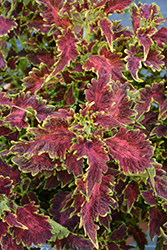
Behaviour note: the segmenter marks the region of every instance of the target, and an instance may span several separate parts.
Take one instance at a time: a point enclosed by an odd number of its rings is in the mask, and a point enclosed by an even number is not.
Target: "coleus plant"
[[[134,4],[132,0],[106,0],[98,1],[82,0],[14,0],[10,1],[0,0],[0,66],[1,70],[0,85],[0,210],[0,249],[20,250],[47,243],[58,249],[84,250],[99,249],[127,250],[133,248],[126,240],[132,235],[139,249],[144,249],[147,242],[146,235],[139,226],[143,221],[148,222],[149,234],[152,241],[157,234],[157,249],[167,249],[167,150],[167,100],[165,91],[167,76],[167,28],[159,27],[165,20],[156,4]],[[125,9],[131,13],[132,27],[123,27],[120,20],[112,20],[112,13],[117,12],[121,15]]]

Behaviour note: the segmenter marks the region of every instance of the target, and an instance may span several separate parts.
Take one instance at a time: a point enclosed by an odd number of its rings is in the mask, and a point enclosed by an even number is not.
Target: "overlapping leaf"
[[[152,40],[157,42],[158,46],[162,49],[164,48],[163,44],[167,45],[167,28],[165,27],[163,27],[159,29],[151,38]]]
[[[12,161],[19,166],[20,170],[24,172],[31,172],[33,176],[37,174],[40,171],[45,170],[43,169],[51,170],[59,163],[58,160],[56,160],[52,161],[48,154],[44,153],[39,156],[40,155],[36,154],[32,157],[29,159],[28,159],[24,157],[18,157],[16,156],[12,158]]]
[[[69,65],[69,63],[71,60],[74,61],[79,53],[77,50],[77,48],[76,44],[78,41],[75,37],[73,33],[72,33],[70,29],[68,29],[68,31],[62,36],[60,36],[58,42],[57,40],[58,48],[61,52],[62,51],[60,55],[60,60],[56,63],[55,68],[51,74],[51,76],[54,76],[58,73],[62,71],[66,65]]]
[[[137,201],[140,194],[139,187],[138,183],[133,180],[129,183],[128,184],[125,190],[124,189],[125,199],[127,199],[128,205],[128,210],[130,211],[134,203],[135,202]]]
[[[115,81],[119,80],[120,82],[124,83],[125,81],[124,77],[123,77],[122,73],[124,70],[124,64],[119,55],[114,52],[109,51],[106,47],[103,47],[100,52],[100,55],[90,55],[88,59],[84,66],[87,70],[91,70],[93,69],[99,73],[99,74],[103,74],[108,73],[112,75],[112,79]]]
[[[6,35],[7,33],[15,27],[16,27],[16,22],[15,24],[14,19],[6,18],[1,15],[0,18],[0,36]]]
[[[151,207],[149,209],[150,222],[149,225],[149,234],[151,239],[153,239],[154,236],[157,235],[159,236],[161,234],[160,230],[160,227],[164,226],[162,225],[167,222],[167,216],[165,212],[160,210],[158,207],[155,206]]]
[[[27,109],[31,107],[36,111],[36,116],[39,121],[41,121],[45,119],[48,115],[51,115],[54,108],[53,106],[47,105],[45,100],[39,100],[39,98],[38,97],[34,95],[30,95],[29,91],[27,94],[23,93],[19,94],[14,97],[12,106],[10,114],[6,117],[5,121],[9,122],[11,126],[12,127],[16,126],[20,129],[23,127],[27,127],[28,125],[26,121],[26,116],[27,112],[31,116],[35,115],[30,111]]]
[[[9,177],[5,177],[1,175],[0,176],[0,195],[4,196],[8,196],[7,197],[11,194],[12,185],[11,185],[12,183]]]
[[[146,243],[147,245],[147,241],[146,234],[141,230],[143,229],[141,229],[137,226],[130,226],[128,231],[130,235],[133,235],[133,237],[137,243],[138,246],[140,250],[144,250],[145,248]]]
[[[33,244],[35,245],[40,244],[45,244],[46,240],[49,240],[52,236],[50,223],[46,220],[49,218],[41,214],[38,214],[38,210],[35,206],[34,207],[33,202],[23,207],[17,207],[16,211],[17,221],[29,228],[26,230],[24,230],[20,228],[14,226],[12,229],[14,238],[16,238],[16,243],[18,244],[22,241],[25,245],[29,247]]]
[[[50,72],[49,71],[46,66],[44,66],[40,68],[42,69],[40,70],[39,70],[35,68],[29,73],[29,77],[24,78],[24,81],[25,91],[29,91],[34,94],[35,93],[41,88],[44,83],[45,79]]]
[[[125,48],[125,52],[129,55],[125,57],[125,59],[127,62],[127,68],[131,73],[133,77],[136,81],[140,81],[140,79],[138,77],[138,71],[142,66],[141,61],[143,60],[143,56],[140,52],[139,54],[140,50],[142,52],[137,46],[137,44],[133,45],[135,46],[131,45],[130,50],[126,49]]]
[[[79,222],[79,217],[76,215],[70,216],[74,209],[73,207],[68,207],[65,211],[61,211],[65,206],[67,201],[70,199],[71,195],[70,193],[65,193],[62,191],[59,192],[59,193],[55,195],[54,199],[51,200],[51,207],[49,210],[50,214],[53,216],[53,220],[54,220],[60,224],[61,225],[68,228],[68,230],[73,231],[73,230]]]
[[[12,238],[12,234],[11,236],[8,232],[6,235],[2,237],[1,243],[3,247],[3,250],[10,250],[8,249],[17,250],[21,250],[25,249],[23,250],[28,250],[28,248],[24,247],[23,249],[23,245],[22,243],[18,244],[17,244],[15,239]]]
[[[113,32],[111,28],[112,24],[113,23],[106,18],[102,18],[104,19],[100,20],[99,24],[100,24],[103,36],[104,34],[108,42],[111,49],[112,51],[112,40]]]
[[[42,15],[45,19],[50,25],[54,24],[58,27],[61,27],[67,29],[68,25],[69,27],[69,22],[64,18],[60,18],[59,11],[59,6],[57,2],[58,1],[42,0],[37,0],[37,1],[40,5],[40,7]],[[61,0],[61,4],[63,3]]]
[[[104,148],[103,149],[104,144],[96,139],[93,139],[93,141],[89,141],[83,140],[80,136],[79,140],[80,141],[72,146],[74,147],[72,147],[75,152],[76,149],[78,158],[79,159],[83,157],[84,157],[88,158],[88,162],[89,166],[86,171],[87,171],[86,175],[86,179],[87,191],[88,196],[90,196],[92,192],[93,188],[96,183],[100,184],[100,183],[102,179],[102,172],[107,172],[108,168],[106,162],[104,162],[109,160],[109,159]]]
[[[159,51],[155,49],[154,49],[149,52],[147,57],[145,61],[144,62],[145,65],[149,67],[154,71],[158,70],[159,72],[161,69],[161,68],[164,64],[163,60],[162,62],[163,56],[160,52],[161,51]]]
[[[112,85],[112,91],[109,84],[110,76],[109,74],[103,74],[105,75],[100,75],[97,81],[94,78],[92,81],[92,85],[88,84],[88,89],[85,91],[87,100],[88,100],[90,104],[94,103],[93,104],[89,110],[93,110],[94,114],[93,115],[94,119],[93,117],[95,123],[99,124],[105,128],[110,128],[120,126],[124,126],[125,123],[131,123],[132,121],[129,117],[135,114],[135,112],[131,109],[130,108],[132,104],[132,102],[128,100],[126,96],[127,92],[126,91],[126,86],[119,83],[120,82],[114,83]]]
[[[97,234],[98,225],[94,222],[98,220],[99,215],[103,216],[103,217],[107,215],[108,212],[109,214],[110,208],[109,206],[116,207],[116,203],[114,199],[113,198],[112,199],[110,187],[111,189],[111,183],[113,182],[112,177],[113,176],[107,175],[102,177],[102,180],[100,184],[95,184],[91,195],[89,199],[89,202],[85,201],[81,208],[80,215],[81,219],[80,223],[80,227],[82,226],[84,227],[85,235],[88,235],[91,240],[98,249]],[[81,180],[79,180],[77,184],[78,184],[78,190],[82,190],[82,193],[86,193],[86,183]]]
[[[107,15],[110,14],[111,14],[117,11],[120,13],[123,13],[123,9],[127,8],[133,1],[131,0],[127,0],[123,1],[119,0],[114,1],[112,0],[103,0],[100,2],[98,2],[97,7],[102,6],[103,6],[104,10],[104,11]]]
[[[115,159],[119,162],[120,168],[121,169],[123,170],[125,174],[129,172],[131,173],[144,172],[145,172],[145,167],[150,168],[152,167],[150,157],[152,157],[153,153],[153,148],[148,140],[145,140],[145,135],[139,132],[139,130],[133,131],[128,131],[124,128],[120,128],[119,132],[113,137],[105,140],[107,147],[108,145],[109,152],[113,157]]]
[[[150,47],[153,43],[152,39],[150,38],[150,34],[151,35],[156,32],[156,28],[154,27],[149,27],[145,28],[139,28],[137,32],[138,36],[137,36],[141,45],[143,45],[144,49],[144,59],[146,60],[149,50]]]
[[[18,183],[21,183],[21,179],[20,172],[16,166],[11,167],[4,161],[0,158],[0,175],[3,175],[5,177],[9,176],[11,180],[12,180],[14,185]]]
[[[158,104],[159,102],[160,110],[160,115],[165,118],[165,117],[167,114],[166,109],[167,111],[167,101],[166,97],[164,93],[164,88],[163,83],[153,83],[152,89],[150,86],[145,86],[145,88],[141,89],[140,92],[140,99],[137,99],[136,106],[135,104],[135,109],[138,113],[136,117],[137,120],[143,113],[148,112],[150,108],[150,104],[153,98]]]
[[[44,125],[44,127],[35,128],[33,129],[29,129],[30,133],[35,135],[35,137],[33,141],[25,141],[16,143],[12,148],[11,151],[18,154],[18,155],[22,156],[26,153],[27,157],[31,157],[36,154],[41,154],[45,152],[48,152],[50,157],[53,158],[57,157],[61,157],[65,158],[66,152],[66,150],[69,150],[71,145],[72,139],[74,138],[74,134],[68,130],[68,123],[60,119],[52,118],[51,119],[47,121]]]

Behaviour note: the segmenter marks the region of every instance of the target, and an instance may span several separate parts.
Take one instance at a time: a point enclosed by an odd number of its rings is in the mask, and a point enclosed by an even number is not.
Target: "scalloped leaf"
[[[26,154],[28,158],[33,156],[33,155],[37,154],[39,155],[43,153],[48,152],[50,157],[53,158],[58,157],[56,158],[61,157],[65,159],[66,151],[70,150],[72,139],[74,138],[74,134],[70,131],[68,130],[68,126],[67,122],[60,119],[51,118],[51,119],[46,121],[42,127],[29,129],[29,132],[35,136],[33,141],[25,141],[16,143],[11,149],[11,152],[16,153],[22,157],[25,153]]]
[[[13,101],[12,103],[7,95],[6,97],[6,93],[2,92],[0,94],[0,105],[2,105],[10,107],[13,105]]]
[[[113,35],[113,30],[111,29],[112,25],[112,22],[110,21],[105,17],[99,21],[100,27],[101,25],[102,34],[105,35],[106,38],[110,47],[111,51],[113,51],[113,47],[112,43],[113,37],[112,39]]]
[[[17,207],[16,211],[17,221],[24,225],[29,229],[25,230],[14,226],[12,229],[13,235],[15,239],[16,237],[16,243],[18,244],[22,241],[25,245],[29,247],[33,244],[35,245],[40,244],[45,244],[46,240],[48,240],[54,235],[50,232],[52,228],[49,222],[47,221],[48,217],[41,214],[38,214],[38,210],[36,206],[35,207],[32,201],[30,204],[26,205],[23,207]]]
[[[93,110],[93,117],[94,123],[99,124],[105,128],[110,128],[119,126],[120,127],[124,127],[126,122],[127,123],[131,123],[132,121],[129,117],[135,114],[135,112],[131,109],[130,108],[132,104],[132,101],[129,101],[126,95],[127,95],[127,90],[126,92],[127,87],[118,82],[112,84],[112,90],[111,88],[108,84],[110,79],[110,75],[108,74],[103,74],[105,75],[100,75],[97,81],[94,78],[92,81],[92,85],[88,84],[88,89],[85,91],[86,97],[90,104],[92,104],[90,109],[88,110]]]
[[[135,202],[137,201],[140,194],[139,186],[137,182],[133,180],[129,183],[128,184],[124,191],[125,197],[126,201],[127,199],[128,207],[128,211],[130,211],[134,203]]]
[[[81,159],[78,160],[77,157],[78,159],[78,155],[76,154],[72,154],[75,152],[72,152],[68,154],[65,161],[65,165],[69,173],[73,173],[76,176],[78,176],[82,174],[83,164],[82,162],[84,161]]]
[[[149,36],[156,32],[157,29],[154,27],[150,26],[150,27],[143,28],[139,28],[137,31],[137,36],[141,45],[144,47],[144,60],[146,60],[149,50],[150,47],[153,43],[152,39]]]
[[[6,18],[1,15],[0,18],[0,36],[6,35],[7,33],[15,27],[17,26],[17,23],[14,22],[14,19],[12,19]]]
[[[119,81],[123,83],[125,82],[125,78],[123,77],[122,73],[124,70],[124,64],[119,55],[114,52],[112,52],[105,47],[103,47],[100,52],[100,55],[90,55],[87,61],[84,65],[84,66],[87,70],[91,70],[93,69],[99,73],[97,74],[104,74],[108,73],[112,75],[112,79],[115,81],[119,80]]]
[[[71,213],[75,210],[74,209],[73,207],[69,207],[64,211],[61,210],[65,207],[67,201],[71,198],[71,194],[69,193],[64,193],[64,192],[60,190],[58,194],[55,195],[54,199],[51,200],[51,207],[49,210],[50,214],[53,216],[53,220],[54,220],[61,225],[67,228],[69,229],[67,230],[73,231],[75,227],[76,227],[79,222],[79,217],[76,215],[72,215],[74,216],[70,217]]]
[[[145,245],[147,245],[148,244],[146,236],[147,238],[147,235],[137,226],[130,226],[128,232],[131,235],[133,235],[133,237],[137,243],[138,246],[140,250],[145,250]]]
[[[167,137],[167,129],[165,125],[161,124],[159,125],[155,128],[152,130],[151,134],[156,134],[158,138],[159,137],[163,137],[161,136]]]
[[[150,168],[152,168],[150,157],[152,157],[153,153],[153,148],[151,145],[150,141],[144,139],[147,137],[138,130],[134,131],[128,131],[124,128],[120,128],[119,132],[113,137],[105,140],[106,145],[108,146],[109,152],[113,157],[115,159],[119,162],[120,167],[124,172],[126,175],[129,171],[130,173],[145,172],[145,167]]]
[[[47,153],[44,153],[39,156],[40,155],[36,154],[32,157],[29,159],[28,159],[24,157],[18,157],[16,156],[12,158],[12,161],[19,166],[19,169],[24,172],[31,172],[32,176],[36,175],[39,172],[45,169],[47,170],[51,170],[54,169],[59,162],[57,159],[53,161],[48,155]]]
[[[49,218],[48,220],[53,229],[51,231],[54,236],[50,239],[53,241],[55,241],[58,237],[58,239],[67,238],[70,232],[68,229],[60,225],[60,224],[53,220]]]
[[[11,167],[4,161],[2,161],[1,157],[0,159],[0,175],[3,175],[5,177],[9,176],[11,180],[12,180],[14,185],[18,184],[16,183],[21,183],[21,173],[16,166],[12,167]]]
[[[151,38],[152,40],[157,42],[159,48],[160,47],[162,49],[164,48],[163,44],[167,45],[167,28],[165,27],[163,27],[159,29]]]
[[[17,221],[17,216],[14,214],[10,212],[9,211],[8,215],[6,215],[3,219],[3,221],[5,221],[12,227],[13,226],[18,227],[24,229],[28,229],[26,226]]]
[[[113,241],[119,241],[124,239],[127,233],[127,229],[125,225],[124,224],[122,225],[117,229],[113,232],[112,233],[110,239]]]
[[[97,7],[103,6],[102,7],[104,8],[104,12],[108,15],[113,13],[117,11],[119,13],[123,13],[123,9],[127,8],[133,1],[134,0],[123,0],[125,1],[119,0],[103,0],[100,2],[98,2]]]
[[[79,137],[78,142],[72,146],[72,149],[77,151],[77,154],[78,160],[83,157],[86,158],[84,157],[88,158],[88,162],[89,166],[86,171],[86,179],[87,191],[87,195],[90,196],[92,192],[93,188],[96,183],[100,184],[102,177],[102,172],[105,173],[107,172],[108,168],[108,167],[105,161],[108,161],[109,159],[105,150],[103,147],[104,145],[105,144],[101,142],[94,138],[92,141],[87,141]]]
[[[98,248],[97,233],[98,226],[94,222],[94,221],[98,221],[99,215],[105,217],[110,211],[110,207],[108,206],[116,207],[116,201],[112,198],[111,193],[111,183],[113,182],[113,178],[111,175],[107,175],[102,177],[102,180],[100,184],[95,184],[91,195],[89,199],[89,201],[85,201],[81,207],[81,210],[79,214],[81,218],[80,223],[80,227],[84,226],[85,235],[88,235],[90,239],[96,248]],[[77,191],[82,190],[82,193],[86,193],[86,183],[81,180],[77,181],[78,186]]]
[[[28,54],[28,58],[30,62],[36,66],[38,66],[42,63],[48,66],[49,69],[53,65],[55,61],[54,56],[55,56],[54,53],[50,52],[49,53],[46,49],[42,48],[43,49],[39,49],[36,51],[37,50],[33,51],[31,50]]]
[[[29,74],[29,76],[24,78],[24,84],[23,84],[25,88],[25,91],[29,91],[33,94],[38,92],[43,85],[45,81],[45,79],[49,74],[50,72],[47,67],[43,65],[39,71],[37,68],[33,68],[33,69]]]
[[[153,71],[154,73],[156,70],[160,71],[162,66],[164,65],[164,63],[162,59],[165,57],[161,54],[161,52],[155,49],[152,49],[148,54],[148,55],[145,61],[143,61],[145,65],[146,66],[150,67]]]
[[[9,226],[5,221],[4,223],[1,219],[0,222],[0,240],[1,238],[1,237],[7,233]]]
[[[62,8],[58,5],[57,1],[43,0],[37,0],[37,1],[40,5],[41,13],[44,18],[48,23],[51,27],[52,24],[54,24],[59,28],[61,27],[65,29],[69,26],[69,22],[64,18],[60,18],[59,13],[59,7]],[[66,7],[67,9],[67,6]]]
[[[146,203],[150,204],[152,207],[152,205],[156,205],[157,203],[156,198],[155,200],[155,196],[153,196],[153,191],[151,190],[145,190],[147,191],[142,191],[142,194],[144,198]]]
[[[10,250],[8,249],[17,250],[21,250],[25,249],[23,250],[28,250],[28,248],[24,247],[22,243],[18,244],[17,244],[15,239],[12,238],[12,234],[11,236],[8,232],[6,235],[2,237],[1,243],[3,247],[3,250]]]
[[[166,97],[164,93],[164,83],[153,83],[152,89],[150,86],[146,85],[145,88],[140,89],[140,99],[137,99],[136,102],[134,109],[136,110],[138,114],[137,113],[136,120],[138,120],[145,112],[149,111],[150,107],[150,104],[152,101],[153,98],[158,104],[159,102],[160,110],[160,116],[165,117],[167,114],[167,101]]]
[[[46,105],[46,101],[44,100],[40,100],[38,96],[32,95],[31,96],[29,92],[27,94],[23,93],[16,95],[14,99],[13,100],[13,104],[10,113],[6,118],[5,121],[9,122],[11,126],[12,127],[17,126],[20,130],[23,126],[23,128],[28,127],[28,123],[26,121],[26,115],[27,113],[31,115],[29,116],[33,116],[35,114],[30,110],[29,112],[28,108],[31,108],[35,110],[37,119],[40,121],[44,120],[47,116],[51,115],[53,112],[54,107],[50,105]]]
[[[56,63],[55,68],[52,72],[50,76],[49,75],[48,80],[49,78],[54,76],[58,73],[62,71],[66,65],[69,66],[70,60],[75,61],[75,60],[79,53],[77,50],[77,48],[76,44],[78,41],[75,37],[71,30],[69,28],[68,30],[64,35],[60,36],[57,42],[58,46],[58,50],[62,51],[60,55],[60,60]]]
[[[125,48],[125,52],[129,55],[125,57],[125,61],[127,61],[127,66],[126,66],[127,68],[130,72],[132,76],[135,80],[141,82],[139,81],[143,81],[142,80],[138,78],[138,71],[142,66],[141,62],[143,59],[143,54],[141,57],[141,54],[139,50],[139,47],[137,47],[137,42],[134,46],[132,45],[130,46],[130,50],[126,49]]]
[[[160,236],[161,235],[160,228],[161,226],[162,228],[163,224],[167,222],[167,217],[166,212],[162,211],[159,210],[158,207],[154,206],[155,207],[150,207],[149,210],[150,221],[149,226],[149,233],[151,240],[156,235]]]

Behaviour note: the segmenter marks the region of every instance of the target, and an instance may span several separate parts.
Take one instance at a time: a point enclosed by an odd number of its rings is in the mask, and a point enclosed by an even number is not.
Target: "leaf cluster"
[[[150,239],[158,236],[157,249],[165,250],[167,246],[167,105],[166,91],[167,81],[167,28],[159,27],[167,18],[163,18],[158,6],[154,3],[149,5],[140,3],[136,5],[132,0],[105,0],[99,1],[77,0],[0,0],[0,173],[0,249],[24,250],[47,243],[56,249],[85,250],[101,249],[106,250],[127,250],[133,248],[129,244],[131,235],[140,250],[144,250],[147,243],[146,235],[139,226],[143,222],[148,225]],[[132,29],[122,26],[121,21],[112,20],[112,14],[116,12],[121,15],[125,9],[131,13]]]

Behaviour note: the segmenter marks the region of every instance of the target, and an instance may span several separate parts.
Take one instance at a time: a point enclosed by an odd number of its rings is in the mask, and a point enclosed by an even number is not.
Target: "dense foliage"
[[[33,245],[48,243],[58,249],[83,250],[99,249],[114,250],[127,250],[132,248],[126,241],[131,235],[141,250],[145,249],[147,242],[146,235],[139,226],[142,221],[148,222],[149,235],[152,240],[158,234],[157,249],[167,249],[167,150],[167,100],[165,90],[167,83],[167,27],[159,27],[165,20],[156,4],[134,4],[132,0],[102,0],[93,4],[88,0],[11,0],[0,0],[0,163],[0,249],[7,250],[29,249]],[[121,15],[125,9],[131,13],[132,29],[122,27],[121,21],[112,20],[112,13],[117,12]]]

